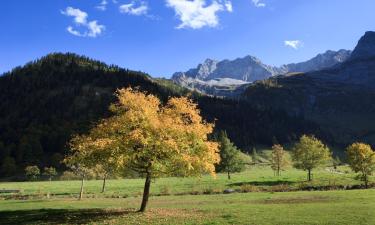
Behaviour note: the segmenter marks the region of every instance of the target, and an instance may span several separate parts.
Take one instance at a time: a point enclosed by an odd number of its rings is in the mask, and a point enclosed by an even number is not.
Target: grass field
[[[151,198],[149,211],[143,215],[134,211],[139,206],[140,198],[113,199],[88,199],[81,201],[73,199],[38,200],[19,201],[15,200],[0,201],[0,224],[7,224],[255,224],[259,225],[274,224],[293,224],[297,225],[308,224],[346,225],[361,224],[375,224],[375,190],[353,190],[349,191],[331,191],[272,193],[246,193],[211,195],[160,196]]]
[[[335,171],[330,168],[322,168],[315,171],[314,182],[306,182],[306,172],[289,168],[281,177],[275,177],[272,170],[268,167],[257,166],[243,172],[232,175],[232,179],[228,180],[225,174],[220,174],[215,178],[208,176],[204,176],[200,178],[163,178],[157,179],[152,183],[151,192],[152,196],[149,202],[149,211],[143,215],[136,212],[140,204],[144,181],[143,179],[129,179],[109,180],[107,184],[107,190],[104,194],[100,193],[102,181],[98,180],[87,181],[85,185],[85,199],[81,201],[76,200],[81,181],[25,182],[12,182],[0,183],[0,189],[19,189],[23,191],[19,194],[0,194],[0,224],[297,224],[375,224],[375,190],[305,191],[277,192],[286,190],[299,189],[305,186],[319,187],[343,185],[357,185],[361,183],[354,179],[355,175],[345,166],[340,167]],[[222,194],[223,190],[230,188],[249,191],[252,193],[244,193]],[[52,196],[47,198],[47,192]]]
[[[339,167],[337,171],[329,171],[333,168],[323,168],[313,171],[315,179],[311,182],[305,182],[306,178],[306,172],[290,168],[279,177],[274,176],[273,171],[268,167],[257,166],[245,171],[245,172],[233,174],[231,180],[228,180],[226,174],[218,174],[216,178],[207,175],[200,178],[160,178],[153,181],[151,188],[151,195],[158,195],[200,194],[204,192],[221,192],[226,189],[239,189],[244,186],[248,187],[250,186],[254,187],[254,192],[257,189],[264,189],[267,191],[275,191],[279,188],[301,189],[301,187],[310,186],[318,187],[323,186],[348,185],[357,185],[362,183],[354,178],[356,175],[350,172],[350,169],[345,166]],[[57,197],[72,197],[79,192],[80,181],[44,181],[42,182],[6,182],[0,183],[0,189],[21,189],[21,195],[29,195],[42,196],[48,193]],[[100,194],[102,182],[101,180],[91,180],[85,182],[85,192],[87,196],[104,197],[136,197],[141,195],[143,190],[144,179],[119,179],[117,180],[111,180],[107,181],[107,189],[104,194]],[[8,196],[0,193],[0,198]]]

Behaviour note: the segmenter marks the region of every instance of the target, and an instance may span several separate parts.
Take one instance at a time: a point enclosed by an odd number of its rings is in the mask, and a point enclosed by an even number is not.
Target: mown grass
[[[266,225],[277,224],[281,225],[324,224],[330,225],[375,224],[375,190],[353,190],[349,191],[330,191],[271,193],[244,193],[212,195],[156,196],[151,198],[148,212],[144,214],[135,212],[140,202],[140,198],[112,199],[87,199],[80,201],[73,199],[36,200],[21,201],[15,200],[0,201],[0,224],[7,224],[249,224]]]
[[[355,179],[356,175],[346,166],[341,166],[336,170],[330,167],[314,170],[314,182],[306,182],[306,172],[290,168],[279,177],[274,176],[273,171],[267,166],[255,166],[241,173],[232,174],[232,179],[228,180],[226,174],[218,174],[216,178],[207,175],[200,178],[178,178],[174,177],[157,179],[152,183],[151,192],[152,196],[149,202],[149,211],[144,214],[137,213],[143,188],[144,179],[123,179],[107,181],[107,190],[104,194],[100,193],[102,181],[98,180],[92,180],[85,183],[85,198],[81,201],[76,200],[80,185],[80,181],[25,182],[10,182],[0,183],[0,189],[19,189],[23,191],[19,194],[0,194],[0,224],[121,224],[272,224],[341,224],[375,224],[375,189],[366,190],[277,192],[282,187],[299,189],[305,186],[319,187],[341,185],[357,185],[362,183]],[[224,189],[236,189],[253,193],[222,194]],[[51,198],[47,198],[47,193],[51,194]]]
[[[189,177],[191,178],[182,178],[174,177],[157,179],[152,183],[151,192],[152,195],[168,195],[191,194],[200,194],[204,192],[221,192],[226,189],[241,189],[242,186],[247,185],[255,186],[257,188],[272,191],[272,187],[279,185],[283,185],[288,188],[299,189],[306,186],[316,186],[357,185],[362,183],[355,179],[356,175],[350,171],[349,167],[341,166],[335,171],[330,167],[313,170],[314,178],[313,182],[306,182],[306,172],[290,168],[286,171],[282,172],[282,176],[276,177],[271,169],[267,166],[257,166],[249,169],[244,172],[233,174],[232,179],[228,180],[226,174],[218,174],[216,178],[206,175],[199,178]],[[79,192],[80,181],[45,181],[41,182],[6,182],[0,183],[0,189],[16,189],[21,190],[20,195],[31,195],[42,196],[48,193],[56,197],[72,197]],[[144,183],[144,179],[119,179],[117,180],[108,180],[105,194],[100,193],[102,182],[101,180],[91,180],[85,182],[85,195],[93,197],[114,197],[119,198],[141,196]],[[0,194],[0,198],[8,196],[10,194]]]

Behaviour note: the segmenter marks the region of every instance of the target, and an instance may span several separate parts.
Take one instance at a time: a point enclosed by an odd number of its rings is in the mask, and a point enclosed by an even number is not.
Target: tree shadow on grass
[[[258,181],[244,182],[240,182],[228,184],[228,186],[232,187],[235,186],[249,185],[260,186],[268,186],[285,185],[291,185],[297,183],[293,181],[276,180],[278,181]]]
[[[137,213],[136,211],[131,209],[120,210],[112,209],[114,210],[92,209],[42,209],[38,210],[28,210],[6,211],[0,211],[0,224],[15,224],[20,225],[39,224],[37,225],[46,224],[85,224],[94,222],[99,223],[111,217],[133,214]]]

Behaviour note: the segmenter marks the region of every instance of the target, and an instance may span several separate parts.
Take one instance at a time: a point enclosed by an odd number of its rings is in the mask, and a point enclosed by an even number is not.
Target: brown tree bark
[[[142,201],[141,207],[139,211],[140,212],[145,212],[147,205],[149,196],[151,181],[151,173],[149,172],[147,172],[146,177],[144,188],[143,196]]]
[[[106,180],[107,176],[105,173],[103,180],[102,190],[101,193],[104,193],[105,192],[106,184]]]
[[[83,174],[81,181],[81,186],[80,191],[79,200],[82,200],[83,196],[83,194],[84,188],[83,190],[84,182],[84,177],[85,177]]]

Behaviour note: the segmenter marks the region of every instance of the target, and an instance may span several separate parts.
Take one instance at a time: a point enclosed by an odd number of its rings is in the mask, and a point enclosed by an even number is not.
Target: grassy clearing
[[[253,224],[262,225],[281,224],[285,225],[298,224],[327,224],[331,225],[340,224],[375,224],[375,190],[353,190],[351,191],[299,192],[277,193],[242,193],[226,195],[217,195],[155,196],[150,199],[150,210],[145,214],[140,214],[134,211],[139,206],[140,198],[113,199],[87,199],[80,201],[72,199],[38,200],[18,201],[14,200],[0,201],[0,224],[7,224],[126,224]]]
[[[354,179],[356,175],[350,172],[349,168],[345,166],[340,167],[335,171],[331,168],[324,168],[314,171],[314,181],[310,183],[306,182],[306,172],[290,168],[279,177],[275,177],[272,170],[268,167],[256,166],[241,173],[233,174],[232,179],[228,180],[226,174],[218,174],[217,179],[207,175],[200,178],[161,178],[154,181],[151,188],[152,197],[149,203],[149,211],[145,214],[140,214],[135,211],[140,205],[144,179],[125,179],[108,181],[107,191],[103,194],[100,193],[102,182],[98,180],[87,181],[85,185],[86,198],[82,201],[78,201],[74,198],[79,193],[80,181],[26,182],[12,182],[0,183],[0,189],[22,189],[20,200],[15,200],[17,195],[7,194],[0,194],[0,224],[120,224],[262,224],[294,224],[298,225],[305,224],[375,224],[375,189],[363,190],[296,192],[272,192],[281,186],[296,187],[306,186],[349,185],[356,185],[361,183]],[[206,193],[221,192],[227,188],[238,189],[248,188],[252,193],[219,194],[211,195]],[[53,195],[51,199],[46,198],[47,192]],[[266,188],[267,192],[257,192],[262,188]],[[203,193],[208,195],[190,195]]]
[[[200,178],[162,178],[154,180],[151,187],[151,195],[158,195],[200,194],[206,192],[221,192],[226,189],[240,189],[245,186],[253,186],[255,191],[259,189],[265,189],[269,191],[276,191],[281,185],[294,188],[300,188],[306,186],[357,185],[362,183],[354,178],[356,175],[350,172],[349,168],[344,166],[340,167],[335,171],[331,168],[324,168],[314,171],[314,180],[311,182],[305,182],[306,178],[306,172],[290,168],[282,173],[282,176],[278,177],[274,176],[273,171],[268,167],[257,166],[245,171],[245,172],[233,174],[232,179],[228,180],[226,174],[218,174],[216,178],[207,175]],[[74,197],[79,191],[80,181],[55,181],[51,182],[45,181],[43,182],[8,182],[0,183],[0,189],[21,189],[21,195],[29,195],[42,196],[48,193],[56,197]],[[141,196],[144,183],[144,179],[120,179],[118,180],[111,180],[107,181],[107,190],[104,194],[100,193],[102,182],[101,180],[94,180],[86,181],[85,186],[85,195],[91,197],[111,197],[120,198]],[[0,198],[9,196],[9,194],[0,194]]]

